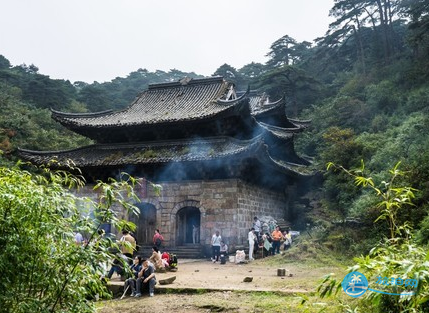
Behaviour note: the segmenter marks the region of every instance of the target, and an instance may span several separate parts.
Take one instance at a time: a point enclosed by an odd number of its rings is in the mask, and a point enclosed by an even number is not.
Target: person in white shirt
[[[82,245],[84,243],[84,239],[81,233],[77,231],[75,233],[75,241],[76,245]]]
[[[212,259],[213,263],[219,261],[220,252],[220,248],[222,239],[219,231],[216,231],[214,235],[212,236],[211,243],[213,255]]]
[[[254,228],[251,228],[251,229],[248,234],[249,250],[249,261],[250,261],[254,260],[253,255],[254,246],[256,237],[254,233]]]
[[[255,233],[256,237],[258,240],[259,241],[261,233],[261,223],[259,219],[255,215],[253,225],[254,231],[254,235]]]

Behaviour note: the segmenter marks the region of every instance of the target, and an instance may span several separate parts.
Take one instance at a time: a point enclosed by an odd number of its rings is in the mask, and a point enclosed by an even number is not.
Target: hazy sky
[[[100,82],[109,81],[118,76],[122,77],[142,67],[150,71],[175,69],[210,76],[219,66],[226,63],[238,69],[252,61],[264,63],[271,44],[284,35],[288,35],[300,42],[313,40],[324,35],[331,20],[327,15],[335,0],[150,0],[0,0],[0,51],[14,66],[24,63],[39,66],[39,72],[52,78],[67,79],[71,81]]]

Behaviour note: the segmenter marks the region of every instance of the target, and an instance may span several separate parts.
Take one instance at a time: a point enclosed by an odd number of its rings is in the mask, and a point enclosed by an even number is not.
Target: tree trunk
[[[381,0],[376,0],[380,21],[380,25],[382,33],[382,39],[384,55],[385,63],[388,64],[390,59],[390,50],[388,42],[388,39],[387,22],[385,19],[385,13],[383,9],[383,4],[382,6]]]

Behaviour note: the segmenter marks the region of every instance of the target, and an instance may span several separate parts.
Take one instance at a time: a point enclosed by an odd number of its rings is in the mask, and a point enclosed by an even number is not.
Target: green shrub
[[[85,198],[79,198],[67,189],[82,186],[82,182],[77,178],[62,171],[54,172],[47,170],[39,174],[33,174],[15,167],[0,167],[0,291],[1,312],[23,313],[28,312],[96,312],[92,300],[97,295],[101,297],[110,296],[100,276],[104,274],[102,264],[113,256],[108,251],[113,243],[98,232],[100,225],[109,221],[114,228],[125,224],[116,217],[116,212],[111,208],[114,204],[122,206],[127,210],[136,212],[136,208],[126,203],[130,196],[135,198],[132,186],[134,181],[131,177],[121,183],[113,181],[109,184],[100,183],[94,188],[99,190],[97,203]],[[86,245],[76,245],[74,231],[89,235]],[[92,208],[95,218],[83,213],[79,207],[83,202],[87,208]]]

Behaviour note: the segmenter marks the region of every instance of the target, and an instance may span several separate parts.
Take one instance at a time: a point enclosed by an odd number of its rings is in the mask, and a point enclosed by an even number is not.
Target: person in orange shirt
[[[272,244],[273,254],[280,254],[280,247],[281,243],[280,243],[283,238],[283,235],[281,231],[279,226],[276,226],[275,230],[273,231],[271,235],[272,239]]]

